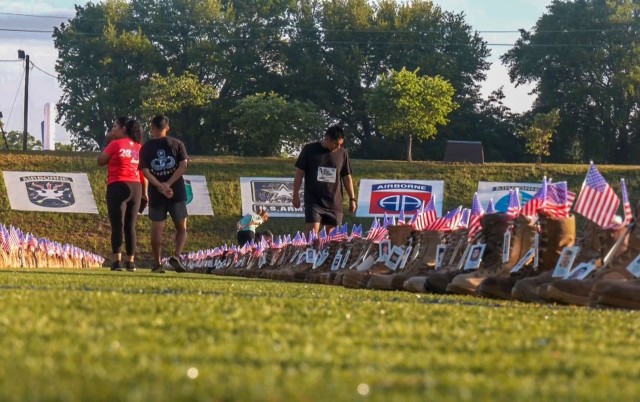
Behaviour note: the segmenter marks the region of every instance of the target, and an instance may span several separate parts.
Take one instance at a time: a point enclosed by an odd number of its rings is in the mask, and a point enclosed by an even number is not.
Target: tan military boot
[[[640,309],[640,279],[625,281],[602,281],[595,285],[591,292],[590,297],[595,307],[602,308],[613,308],[632,309],[636,310]]]
[[[343,286],[350,288],[366,288],[371,277],[375,275],[389,275],[395,272],[395,271],[391,269],[383,262],[376,262],[370,269],[362,271],[356,270],[351,270],[344,273],[342,282]],[[405,245],[410,237],[413,230],[411,225],[394,225],[388,227],[389,239],[392,247]],[[377,254],[377,250],[373,251]]]
[[[595,263],[596,269],[600,269],[603,263],[605,257],[620,237],[626,236],[626,228],[610,229],[603,229],[594,223],[586,220],[583,236],[578,243],[580,249],[572,265],[572,268],[582,263],[587,263],[591,262]],[[540,282],[535,290],[537,298],[544,302],[552,302],[553,300],[549,298],[547,293],[548,287],[551,283],[564,280],[564,277],[552,277],[552,272],[544,275],[540,278]]]
[[[462,272],[462,267],[464,263],[465,252],[470,245],[468,229],[453,231],[447,239],[447,246],[442,261],[441,267],[436,271],[432,271],[428,272],[421,284],[421,278],[419,277],[410,279],[405,285],[405,290],[416,289],[415,291],[424,292],[445,293],[447,287],[454,277]]]
[[[634,260],[640,253],[640,228],[636,222],[631,230],[627,230],[628,234],[620,239],[612,251],[614,255],[610,262],[606,262],[602,268],[593,272],[586,278],[581,280],[571,279],[567,279],[554,282],[548,286],[547,297],[553,301],[566,304],[583,305],[589,305],[589,296],[594,286],[598,283],[604,281],[627,281],[635,278],[633,274],[626,269],[630,262]]]
[[[532,266],[528,266],[517,272],[512,273],[507,277],[491,277],[486,279],[478,288],[477,293],[485,297],[504,299],[508,300],[512,299],[512,290],[516,283],[527,278],[532,279],[539,276],[544,273],[552,272],[558,259],[564,248],[573,246],[575,239],[575,217],[572,215],[563,219],[553,219],[542,216],[539,219],[540,230],[539,237],[539,261],[538,268],[534,269]]]
[[[398,272],[387,275],[380,275],[372,276],[368,284],[368,288],[382,290],[403,290],[403,285],[406,280],[412,277],[425,275],[427,271],[434,269],[438,246],[442,243],[446,233],[439,231],[425,231],[427,232],[417,233],[413,237],[411,255],[409,256],[412,260],[407,262],[404,268]]]
[[[456,276],[447,287],[447,292],[462,294],[474,294],[482,282],[490,277],[509,277],[511,268],[520,260],[533,245],[536,232],[536,228],[529,219],[521,215],[514,221],[505,214],[490,214],[484,216],[481,220],[483,236],[486,242],[486,246],[481,265],[478,269],[473,272]],[[506,263],[502,263],[504,247],[503,249],[504,235],[507,230],[511,230],[509,249],[509,259]]]

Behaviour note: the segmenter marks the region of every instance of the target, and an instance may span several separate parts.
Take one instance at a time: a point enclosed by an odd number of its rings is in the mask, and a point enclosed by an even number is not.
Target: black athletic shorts
[[[321,207],[317,205],[309,204],[305,204],[305,223],[318,223],[318,221],[321,225],[332,226],[342,225],[343,214],[342,211],[338,212],[334,210]]]
[[[160,222],[166,220],[168,213],[174,222],[176,222],[188,217],[186,202],[182,201],[183,202],[169,203],[158,206],[149,206],[149,217],[151,221]]]

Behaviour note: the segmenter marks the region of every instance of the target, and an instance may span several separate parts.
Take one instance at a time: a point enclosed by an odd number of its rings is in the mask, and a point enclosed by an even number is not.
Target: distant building
[[[484,156],[482,142],[478,141],[456,141],[448,140],[444,158],[444,162],[449,163],[459,162],[467,163],[484,164]]]

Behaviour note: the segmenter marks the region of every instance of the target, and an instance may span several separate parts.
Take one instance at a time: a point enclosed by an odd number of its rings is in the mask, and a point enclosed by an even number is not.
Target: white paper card
[[[574,246],[572,247],[565,247],[562,252],[557,262],[556,266],[552,275],[553,278],[565,278],[569,273],[575,259],[579,251],[580,247],[578,246]]]
[[[567,275],[566,279],[571,279],[582,280],[594,270],[595,270],[595,263],[580,263]]]

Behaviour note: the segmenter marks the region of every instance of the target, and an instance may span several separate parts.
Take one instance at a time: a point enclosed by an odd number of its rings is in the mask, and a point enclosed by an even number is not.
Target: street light
[[[24,50],[18,50],[18,60],[25,60],[25,85],[24,108],[24,117],[23,140],[23,151],[27,151],[28,137],[28,96],[30,63],[30,59],[28,54],[26,54]]]

